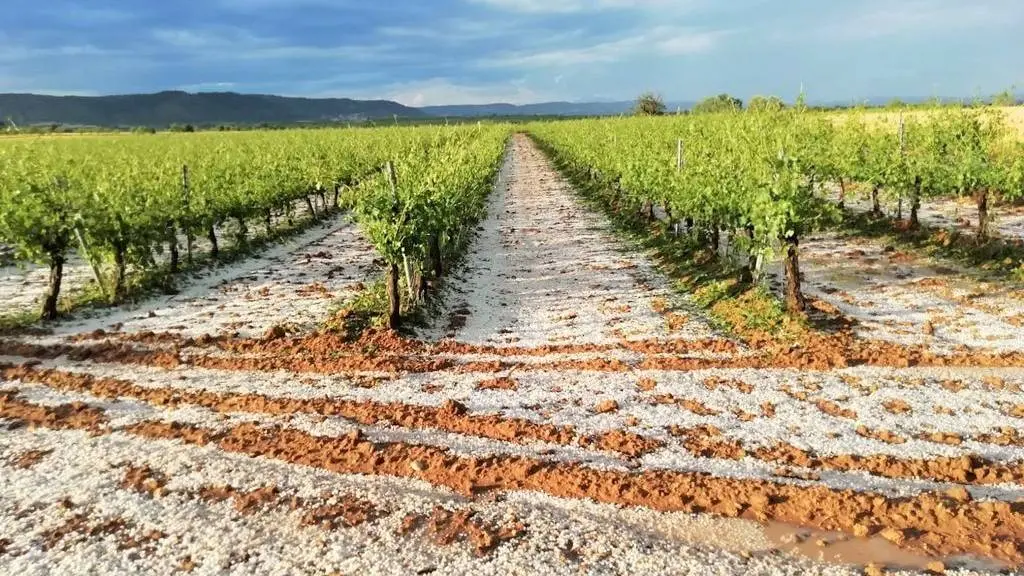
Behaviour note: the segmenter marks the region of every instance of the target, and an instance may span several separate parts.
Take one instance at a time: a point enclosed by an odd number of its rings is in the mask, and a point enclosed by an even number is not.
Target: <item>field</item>
[[[0,573],[83,573],[552,574],[994,574],[1024,567],[1024,294],[1018,274],[1024,215],[1015,203],[1018,165],[996,135],[975,150],[993,162],[967,175],[992,187],[988,236],[977,241],[976,202],[939,185],[958,178],[970,152],[940,157],[930,143],[946,136],[946,124],[907,128],[905,156],[874,143],[898,141],[896,133],[863,133],[875,154],[844,155],[846,133],[820,133],[820,117],[589,120],[510,127],[358,130],[354,146],[345,130],[218,140],[211,135],[174,136],[154,164],[174,169],[170,179],[144,173],[99,210],[112,210],[139,188],[168,201],[134,224],[141,237],[119,273],[117,232],[89,222],[83,256],[68,225],[65,250],[0,224],[20,263],[0,276],[0,303],[19,320],[0,337]],[[62,304],[51,322],[28,318],[46,296],[55,254],[66,269]],[[895,207],[908,196],[905,174],[927,174],[934,186],[918,188],[920,232],[907,231]],[[171,272],[168,243],[183,246],[194,235],[194,262]],[[180,202],[182,163],[192,166],[192,193]],[[337,160],[313,176],[304,155]],[[27,201],[19,205],[25,221],[50,217]],[[229,185],[203,189],[195,183],[227,180],[247,192],[235,196]],[[882,210],[863,225],[877,188]],[[210,197],[208,218],[194,212],[199,197]],[[205,234],[223,239],[219,257]],[[104,150],[135,159],[135,149]],[[52,206],[82,202],[72,194]]]

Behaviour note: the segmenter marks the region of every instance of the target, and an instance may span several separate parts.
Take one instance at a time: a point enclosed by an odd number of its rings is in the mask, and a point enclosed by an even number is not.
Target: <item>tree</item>
[[[992,105],[997,106],[1016,106],[1017,100],[1011,88],[993,96],[992,101]]]
[[[755,96],[747,103],[747,109],[750,111],[756,112],[779,111],[785,108],[785,104],[782,99],[776,96]]]
[[[743,109],[743,101],[724,93],[712,97],[706,98],[697,104],[693,109],[693,113],[716,113],[736,111]]]
[[[657,116],[664,115],[666,111],[666,106],[662,98],[658,95],[652,92],[646,92],[637,98],[634,110],[634,114],[640,116]]]

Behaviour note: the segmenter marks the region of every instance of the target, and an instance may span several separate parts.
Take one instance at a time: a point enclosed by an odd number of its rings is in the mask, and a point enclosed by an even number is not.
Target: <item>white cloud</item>
[[[959,30],[966,30],[997,25],[1011,25],[1024,19],[1024,4],[1018,0],[981,0],[973,2],[963,2],[959,0],[906,0],[902,2],[871,3],[852,14],[844,15],[818,29],[823,37],[851,40],[924,33],[949,32]]]
[[[674,56],[705,53],[714,50],[730,32],[725,30],[699,31],[686,28],[669,27],[661,26],[621,39],[593,44],[589,46],[530,52],[517,52],[482,60],[479,64],[483,67],[502,67],[525,68],[567,66],[586,64],[617,62],[637,55],[646,54],[669,56]]]
[[[11,63],[23,63],[45,58],[103,57],[116,56],[117,52],[100,48],[90,44],[38,47],[9,44],[0,39],[0,62]]]
[[[496,83],[472,84],[454,82],[445,78],[434,78],[428,80],[394,84],[380,89],[352,95],[357,98],[381,98],[396,101],[404,105],[416,107],[455,104],[487,104],[499,102],[514,104],[521,104],[560,99],[556,94],[538,92],[528,87],[520,80]]]
[[[232,27],[211,27],[197,30],[183,29],[160,29],[152,32],[152,37],[160,44],[199,59],[225,61],[278,60],[303,60],[326,59],[367,61],[396,60],[401,59],[392,45],[380,44],[371,46],[349,45],[317,46],[286,43],[277,39],[255,35],[243,29]]]
[[[203,82],[179,86],[178,85],[177,90],[189,92],[229,91],[237,87],[238,83],[221,81],[219,82]]]
[[[125,22],[136,18],[131,12],[109,8],[97,7],[91,7],[80,4],[63,4],[57,6],[49,7],[45,12],[49,17],[80,25],[101,25]]]
[[[588,12],[618,9],[667,9],[676,10],[694,3],[686,0],[467,0],[472,3],[479,4],[506,11],[526,13],[565,13]]]

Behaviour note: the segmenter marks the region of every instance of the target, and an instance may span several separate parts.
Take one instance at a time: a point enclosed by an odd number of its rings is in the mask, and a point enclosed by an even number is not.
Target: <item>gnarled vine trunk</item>
[[[50,253],[50,268],[48,286],[42,305],[41,316],[43,320],[55,320],[58,315],[58,307],[57,309],[63,274],[63,269],[65,258],[63,251]]]
[[[753,249],[754,245],[755,229],[753,225],[749,224],[744,227],[744,233],[748,240],[750,245],[748,249],[747,261],[745,265],[741,270],[740,281],[748,284],[754,282],[754,273],[757,263],[757,256]]]
[[[317,212],[314,207],[311,198],[307,193],[304,197],[309,211],[314,221],[319,219]]]
[[[979,219],[977,233],[977,240],[980,242],[987,240],[989,236],[988,190],[984,188],[979,190],[975,194],[975,198],[977,205]]]
[[[839,178],[840,193],[839,194],[838,205],[840,210],[845,210],[846,185],[845,178]]]
[[[443,266],[441,250],[439,236],[435,234],[430,237],[429,249],[432,269],[435,278],[441,278],[443,274]]]
[[[169,247],[169,259],[170,257],[169,267],[171,274],[179,272],[179,254],[178,243],[176,233],[176,228],[173,222],[168,223],[167,239]]]
[[[794,234],[784,238],[785,254],[785,302],[787,310],[792,313],[803,313],[806,309],[806,301],[802,293],[799,266],[799,244],[798,237]]]
[[[248,230],[244,218],[238,216],[237,221],[239,229],[237,236],[237,245],[241,248],[247,248],[248,244]]]
[[[919,218],[920,200],[920,196],[922,184],[922,180],[920,176],[916,176],[910,199],[910,216],[909,225],[910,229],[915,230],[919,229],[920,225]]]
[[[323,188],[319,188],[317,192],[321,202],[322,206],[322,213],[326,214],[329,208],[326,199],[325,192]]]
[[[872,208],[872,215],[876,217],[882,216],[882,212],[880,204],[879,195],[879,186],[873,186],[871,194]]]
[[[216,235],[216,231],[214,225],[210,225],[208,229],[208,238],[211,244],[211,255],[212,259],[217,260],[219,257],[219,251],[218,240]]]
[[[126,260],[126,247],[124,243],[119,241],[115,244],[114,249],[115,274],[113,294],[113,302],[118,303],[123,301],[125,294]]]
[[[388,301],[388,327],[391,329],[397,329],[400,325],[400,310],[399,267],[397,263],[392,263],[389,267],[386,279],[386,289]]]

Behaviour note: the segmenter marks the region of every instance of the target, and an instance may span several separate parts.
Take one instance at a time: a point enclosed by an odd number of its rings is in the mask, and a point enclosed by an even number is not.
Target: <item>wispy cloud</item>
[[[492,58],[483,59],[480,63],[481,67],[516,68],[560,67],[589,64],[618,62],[640,54],[675,56],[705,53],[714,50],[731,32],[727,30],[705,31],[662,26],[619,39],[597,43],[587,46],[538,51],[509,53]]]
[[[123,23],[135,19],[135,14],[128,10],[105,7],[97,7],[76,3],[68,3],[66,4],[57,4],[46,7],[44,13],[59,21],[80,26],[98,26],[116,23]]]
[[[414,82],[392,84],[381,89],[361,93],[360,97],[386,98],[413,107],[453,104],[482,104],[499,102],[514,104],[522,104],[548,100],[559,99],[560,95],[548,92],[542,92],[531,89],[521,78],[506,82],[484,83],[467,83],[444,78],[433,78]]]
[[[827,38],[850,40],[908,35],[932,34],[987,27],[1024,25],[1024,3],[1017,0],[983,0],[975,2],[963,2],[959,0],[907,0],[900,2],[870,2],[847,14],[843,14],[832,23],[828,23],[818,29],[820,35]]]
[[[160,29],[152,32],[152,39],[166,47],[199,59],[227,61],[294,60],[324,59],[366,61],[393,59],[400,57],[394,52],[395,46],[383,43],[368,45],[312,45],[254,34],[242,28],[221,26],[198,29]]]
[[[691,99],[727,90],[741,97],[759,93],[791,93],[804,81],[817,98],[843,100],[881,95],[912,96],[931,93],[941,84],[944,96],[994,92],[1012,84],[1024,85],[1017,57],[1024,52],[1024,0],[834,0],[830,2],[750,0],[522,0],[196,0],[148,3],[135,0],[45,0],[25,3],[7,16],[0,32],[0,89],[60,93],[113,93],[152,92],[166,89],[223,90],[314,96],[389,97],[411,104],[505,101],[628,99],[645,89],[658,90],[670,99]]]
[[[670,9],[674,10],[694,4],[693,0],[469,0],[469,2],[505,11],[538,14],[561,14],[610,10],[663,9]]]

